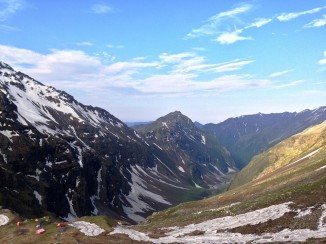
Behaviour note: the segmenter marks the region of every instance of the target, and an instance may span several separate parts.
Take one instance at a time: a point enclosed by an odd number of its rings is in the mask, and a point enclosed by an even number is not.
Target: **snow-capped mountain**
[[[24,215],[33,215],[43,212],[51,212],[65,219],[71,219],[78,216],[104,214],[139,222],[151,213],[180,202],[186,198],[190,193],[194,183],[185,177],[181,171],[177,169],[174,159],[167,153],[149,140],[143,138],[135,131],[127,126],[108,112],[102,109],[81,104],[68,94],[45,85],[1,62],[0,67],[0,205],[16,211]]]
[[[242,168],[247,165],[253,156],[261,153],[275,145],[281,141],[295,134],[300,132],[309,127],[320,123],[326,120],[326,107],[324,106],[313,110],[305,110],[299,113],[295,112],[291,113],[287,112],[281,113],[265,114],[261,113],[257,114],[243,116],[234,118],[230,118],[219,124],[207,124],[201,127],[201,129],[211,134],[230,151],[235,161],[238,168]]]
[[[234,162],[229,153],[224,147],[217,142],[215,138],[203,131],[197,128],[191,120],[180,112],[176,111],[169,114],[158,119],[154,122],[148,124],[135,126],[133,128],[146,137],[146,140],[149,141],[161,150],[165,151],[173,160],[175,166],[182,174],[186,178],[187,178],[193,182],[195,186],[200,187],[219,188],[229,182],[230,175],[237,171],[234,165]]]

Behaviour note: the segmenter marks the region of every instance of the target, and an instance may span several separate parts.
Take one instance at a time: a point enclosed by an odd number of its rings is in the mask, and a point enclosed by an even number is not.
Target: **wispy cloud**
[[[172,54],[164,53],[159,56],[161,63],[163,67],[167,65],[171,68],[171,73],[189,73],[193,72],[200,73],[206,72],[216,73],[220,73],[234,71],[239,70],[243,68],[247,65],[255,61],[252,60],[240,60],[238,59],[227,62],[219,63],[208,63],[205,57],[199,55],[195,53],[187,52],[182,53]]]
[[[296,80],[286,83],[274,84],[272,87],[272,88],[277,89],[281,89],[295,86],[300,84],[306,81],[304,80]]]
[[[282,71],[276,72],[269,75],[269,77],[273,78],[282,76],[288,73],[294,71],[292,70],[284,70]]]
[[[254,62],[253,60],[249,60],[237,61],[238,60],[227,63],[219,65],[211,70],[220,73],[225,72],[236,71],[241,69],[245,66]]]
[[[196,51],[204,51],[207,49],[203,47],[193,47],[192,49]]]
[[[299,83],[293,82],[286,84],[279,84],[275,85],[275,82],[267,79],[259,79],[251,75],[234,73],[255,61],[251,60],[241,60],[237,59],[222,63],[217,64],[208,62],[205,57],[191,52],[172,54],[164,53],[158,56],[155,61],[150,61],[146,58],[137,58],[129,60],[107,63],[103,62],[98,56],[91,56],[80,50],[52,50],[47,54],[42,54],[29,50],[2,45],[0,45],[0,52],[4,61],[12,65],[17,69],[22,71],[43,82],[67,91],[76,90],[89,94],[95,97],[99,91],[103,92],[119,94],[127,94],[131,96],[162,96],[189,95],[207,95],[236,90],[246,89],[269,88],[285,88]]]
[[[305,25],[304,27],[308,28],[315,27],[321,27],[326,25],[326,15],[323,15],[323,17],[319,19],[316,19]]]
[[[322,7],[320,7],[309,10],[304,11],[300,12],[283,13],[276,17],[280,21],[289,21],[293,19],[297,18],[304,15],[317,13],[318,12],[326,8],[326,6]]]
[[[318,64],[322,65],[326,65],[326,51],[324,51],[324,58],[318,61]]]
[[[221,30],[221,26],[222,28],[224,24],[223,22],[232,20],[234,22],[232,23],[239,22],[241,21],[238,19],[238,15],[243,14],[251,10],[253,6],[249,4],[243,4],[239,6],[228,11],[222,12],[219,13],[211,17],[207,20],[205,24],[196,29],[194,29],[189,33],[186,35],[185,39],[195,38],[201,36],[218,34]]]
[[[120,49],[124,48],[124,45],[119,45],[107,44],[106,47],[109,48],[116,49]]]
[[[93,46],[93,43],[85,41],[81,42],[76,43],[77,46]]]
[[[271,22],[273,20],[269,18],[268,19],[266,18],[258,18],[260,19],[256,19],[256,21],[244,28],[246,29],[254,27],[259,28]]]
[[[10,17],[20,10],[24,8],[25,4],[26,3],[22,0],[1,0],[0,3],[0,21],[5,21]]]
[[[105,14],[113,12],[113,8],[110,6],[104,3],[98,3],[100,4],[96,4],[92,6],[91,7],[91,12],[97,14]]]
[[[241,19],[240,16],[252,10],[253,5],[249,4],[243,4],[239,6],[228,11],[222,12],[215,15],[208,19],[205,24],[198,28],[193,30],[186,35],[185,39],[189,39],[198,37],[203,36],[213,35],[217,36],[213,40],[223,45],[228,44],[232,44],[239,41],[248,40],[252,40],[253,38],[249,36],[246,36],[242,33],[246,30],[252,28],[260,28],[265,25],[271,22],[273,20],[270,18],[260,18],[256,19],[249,23]]]

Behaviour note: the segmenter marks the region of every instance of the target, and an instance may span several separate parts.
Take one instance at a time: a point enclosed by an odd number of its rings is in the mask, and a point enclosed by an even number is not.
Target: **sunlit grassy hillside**
[[[254,157],[250,163],[235,177],[231,184],[230,189],[231,189],[244,184],[256,178],[260,178],[282,167],[290,164],[299,160],[303,160],[310,157],[316,160],[326,159],[326,121],[318,125],[312,127],[281,142],[275,146],[263,153]]]

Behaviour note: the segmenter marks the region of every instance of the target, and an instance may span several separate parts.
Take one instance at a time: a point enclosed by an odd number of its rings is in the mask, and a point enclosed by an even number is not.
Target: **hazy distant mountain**
[[[142,138],[139,134],[103,109],[81,104],[68,94],[45,85],[22,73],[14,70],[8,65],[1,62],[0,67],[0,205],[29,216],[50,211],[63,218],[70,219],[78,216],[104,214],[116,217],[122,217],[135,221],[139,221],[152,212],[182,201],[200,197],[201,191],[193,192],[194,183],[185,178],[169,154],[150,141]]]
[[[200,123],[196,121],[195,120],[194,124],[196,127],[200,128],[204,125]]]
[[[279,142],[313,125],[320,123],[326,119],[326,107],[321,107],[314,110],[305,110],[299,113],[291,113],[287,112],[283,113],[266,114],[258,113],[260,114],[249,115],[228,119],[221,123],[217,124],[207,124],[200,128],[212,135],[231,152],[237,167],[241,168],[248,164],[252,157],[262,152],[275,145]]]
[[[175,165],[183,174],[185,178],[191,180],[197,185],[214,188],[224,185],[228,182],[229,174],[236,171],[233,160],[230,156],[230,153],[211,136],[198,128],[195,125],[191,120],[180,112],[176,111],[160,118],[150,124],[134,126],[133,128],[146,137],[146,140],[151,142],[164,151],[168,153],[169,157],[173,159]]]

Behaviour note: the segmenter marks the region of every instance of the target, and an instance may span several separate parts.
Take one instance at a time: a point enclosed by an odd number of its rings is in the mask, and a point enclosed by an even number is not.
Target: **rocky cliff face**
[[[281,141],[295,134],[300,132],[309,127],[320,123],[326,120],[326,107],[321,107],[314,110],[305,110],[299,113],[291,113],[287,112],[283,113],[265,114],[260,113],[252,115],[248,115],[235,118],[231,118],[219,124],[207,124],[200,128],[212,135],[230,151],[235,161],[238,168],[242,168],[247,165],[253,156],[261,153],[275,145]]]
[[[199,180],[206,175],[195,169],[197,164],[210,168],[210,177],[227,173],[226,161],[216,162],[206,158],[199,153],[192,155],[198,162],[184,157],[185,163],[181,165],[181,157],[178,152],[192,150],[192,144],[186,144],[176,139],[166,147],[156,141],[141,136],[105,110],[81,104],[68,94],[45,85],[22,73],[14,70],[7,64],[0,62],[0,205],[16,211],[26,216],[31,216],[47,212],[51,212],[64,219],[72,219],[78,216],[103,214],[138,222],[153,212],[194,197],[195,184],[188,175],[193,175],[196,183],[209,187],[207,182]],[[193,141],[204,141],[204,137],[198,134]],[[179,145],[183,150],[174,150],[171,148]],[[200,197],[200,191],[195,191],[196,198]],[[180,131],[184,124],[178,124]]]

